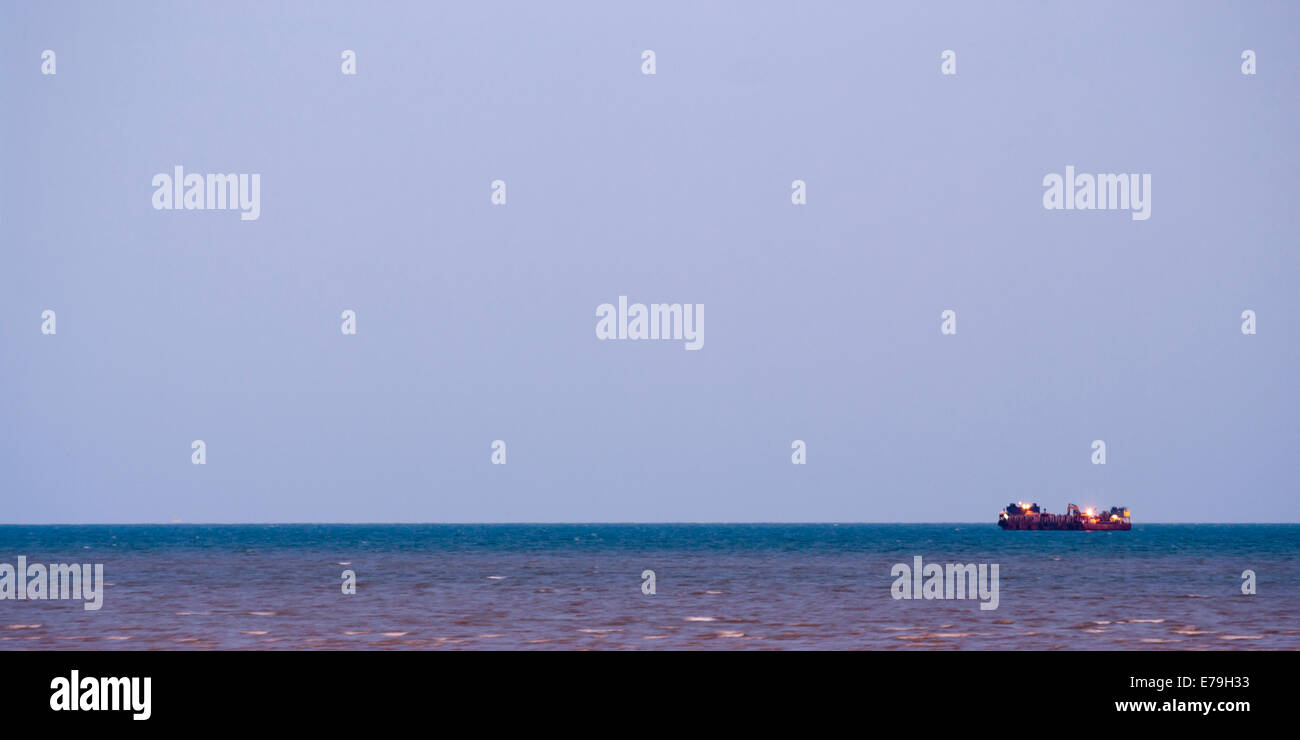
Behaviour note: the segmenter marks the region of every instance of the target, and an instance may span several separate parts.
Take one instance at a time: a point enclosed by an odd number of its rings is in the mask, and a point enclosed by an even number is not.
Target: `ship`
[[[1040,509],[1039,504],[1011,503],[999,514],[998,526],[1005,530],[1062,530],[1085,531],[1127,531],[1131,529],[1130,511],[1125,507],[1113,507],[1108,511],[1097,512],[1092,508],[1081,510],[1074,504],[1068,504],[1066,514],[1052,514]]]

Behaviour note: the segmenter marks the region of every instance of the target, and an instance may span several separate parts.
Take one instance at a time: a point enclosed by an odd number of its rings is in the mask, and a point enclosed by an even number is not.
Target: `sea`
[[[1300,524],[1135,524],[1130,532],[1004,532],[991,523],[944,524],[377,524],[0,526],[0,562],[104,564],[102,608],[90,612],[81,600],[0,600],[0,650],[430,650],[434,649],[551,650],[1187,650],[1300,650]],[[930,599],[900,584],[899,565],[911,569],[919,556],[924,564],[997,565],[997,600],[981,597]]]

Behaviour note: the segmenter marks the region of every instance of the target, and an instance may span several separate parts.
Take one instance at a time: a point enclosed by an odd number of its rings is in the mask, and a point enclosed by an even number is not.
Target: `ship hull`
[[[1043,514],[1041,515],[1012,515],[999,520],[998,526],[1005,530],[1087,531],[1127,531],[1131,529],[1131,522],[1126,520],[1116,521],[1093,521],[1081,516]]]

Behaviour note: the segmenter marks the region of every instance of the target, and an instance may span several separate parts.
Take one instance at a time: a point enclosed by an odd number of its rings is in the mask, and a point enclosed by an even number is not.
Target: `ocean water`
[[[106,583],[102,610],[86,612],[80,601],[0,601],[0,649],[1105,649],[1300,649],[1300,525],[1135,525],[1131,532],[1003,532],[991,523],[968,524],[640,525],[194,525],[0,526],[0,562],[104,563]],[[981,611],[978,600],[897,600],[891,596],[891,567],[920,555],[926,563],[998,563],[998,608]],[[1257,594],[1241,593],[1242,571],[1256,572]],[[357,573],[356,594],[342,594],[342,571]],[[644,570],[655,571],[656,594],[642,594]]]

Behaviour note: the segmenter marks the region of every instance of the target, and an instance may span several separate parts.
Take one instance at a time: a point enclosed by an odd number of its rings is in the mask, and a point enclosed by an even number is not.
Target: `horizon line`
[[[40,527],[67,526],[343,526],[584,526],[608,525],[627,526],[663,525],[738,526],[766,525],[781,526],[814,525],[964,525],[996,527],[996,522],[982,521],[782,521],[759,520],[747,521],[575,521],[542,521],[246,521],[206,521],[34,522],[30,523],[0,522],[0,528],[25,526]],[[1144,521],[1133,524],[1137,526],[1150,524],[1199,525],[1300,525],[1300,522],[1286,521]]]

